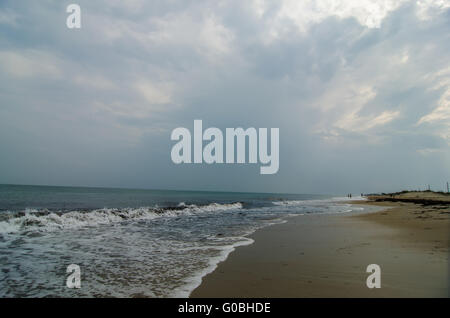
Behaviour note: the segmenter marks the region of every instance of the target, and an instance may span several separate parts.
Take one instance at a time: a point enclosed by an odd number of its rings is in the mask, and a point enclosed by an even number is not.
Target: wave
[[[27,209],[22,212],[5,212],[1,213],[2,221],[0,221],[0,234],[7,234],[30,231],[48,232],[58,230],[73,229],[91,226],[104,225],[118,223],[127,221],[150,220],[163,216],[168,217],[172,217],[184,215],[194,215],[209,212],[214,212],[238,209],[242,209],[242,203],[238,202],[226,204],[213,203],[201,206],[193,204],[187,205],[183,202],[175,207],[160,208],[156,207],[122,208],[105,208],[88,211],[83,211],[55,212],[44,210]]]
[[[126,208],[106,208],[90,210],[56,211],[29,209],[18,212],[5,211],[0,213],[0,234],[7,234],[27,232],[49,232],[57,230],[73,229],[92,226],[105,225],[129,221],[150,220],[162,217],[174,217],[184,215],[194,215],[204,213],[230,210],[243,209],[245,203],[241,202],[227,203],[213,203],[202,205],[188,204],[181,202],[177,206],[167,207],[160,207],[156,206],[150,207]],[[342,201],[348,201],[350,198],[342,197],[335,197],[337,198],[312,200],[288,200],[272,201],[272,207],[283,207],[289,210],[300,208],[299,212],[307,209],[306,213],[317,212],[328,209],[323,209],[324,204],[328,208],[333,208],[335,203],[342,207]],[[364,198],[356,197],[351,200],[364,200]],[[271,206],[265,206],[264,209],[271,209]],[[257,208],[250,206],[244,208]],[[335,212],[343,212],[339,210]]]
[[[230,253],[234,251],[237,247],[250,245],[254,243],[253,239],[246,237],[240,237],[238,241],[233,244],[215,247],[216,249],[220,250],[220,254],[217,256],[209,258],[208,263],[206,267],[199,270],[191,276],[186,278],[184,281],[184,285],[174,290],[169,297],[176,298],[188,298],[195,289],[201,285],[203,278],[207,275],[211,273],[217,268],[218,264],[225,261],[228,257]]]
[[[346,201],[364,201],[368,199],[358,196],[356,197],[349,198],[347,197],[335,197],[328,199],[322,199],[300,200],[287,200],[275,201],[271,202],[275,205],[282,206],[303,206],[307,205],[309,206],[318,204],[321,205],[325,204],[336,203],[341,204]]]

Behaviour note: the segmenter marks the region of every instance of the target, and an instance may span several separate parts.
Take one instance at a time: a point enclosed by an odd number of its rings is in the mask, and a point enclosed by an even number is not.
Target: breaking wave
[[[200,206],[193,204],[187,205],[183,202],[175,207],[160,208],[156,207],[122,208],[105,208],[86,211],[70,211],[66,212],[42,210],[27,209],[21,212],[5,212],[0,214],[1,218],[0,223],[0,234],[5,234],[29,231],[33,231],[48,232],[58,230],[73,229],[92,226],[112,224],[129,221],[150,220],[163,216],[168,217],[172,217],[184,215],[193,215],[210,212],[242,209],[242,203],[238,202],[226,204],[213,203],[206,205]]]

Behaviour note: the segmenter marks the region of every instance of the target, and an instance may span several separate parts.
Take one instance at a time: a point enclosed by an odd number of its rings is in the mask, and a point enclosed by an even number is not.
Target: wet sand
[[[305,215],[290,218],[286,223],[265,228],[254,233],[251,238],[255,240],[254,244],[238,248],[210,274],[204,277],[202,284],[192,293],[190,297],[449,297],[449,259],[450,207],[446,197],[441,201],[423,205],[423,202],[385,201],[391,196],[380,196],[369,201],[353,203],[383,207],[382,211],[362,214],[357,213],[334,215]],[[366,285],[366,280],[369,274],[365,270],[369,264],[378,264],[381,268],[381,289],[369,289]]]

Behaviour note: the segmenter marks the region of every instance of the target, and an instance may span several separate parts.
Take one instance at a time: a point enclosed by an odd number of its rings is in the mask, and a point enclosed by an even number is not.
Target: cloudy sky
[[[215,1],[131,0],[26,1],[2,0],[0,4],[0,183],[247,191],[338,194],[425,188],[428,184],[441,191],[450,177],[450,1],[358,0]],[[259,165],[174,165],[170,158],[170,132],[177,127],[193,128],[193,119],[203,119],[203,127],[278,127],[280,131],[280,171],[273,175],[259,175]],[[74,1],[81,6],[82,29],[77,30],[66,28],[66,6]]]

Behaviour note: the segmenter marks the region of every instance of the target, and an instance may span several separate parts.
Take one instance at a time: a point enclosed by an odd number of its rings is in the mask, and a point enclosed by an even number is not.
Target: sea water
[[[284,222],[290,217],[310,213],[343,213],[362,209],[343,202],[346,198],[319,195],[146,190],[35,186],[0,185],[0,297],[187,297],[201,282],[202,277],[209,273],[237,247],[253,243],[249,235],[259,228]],[[81,267],[81,289],[66,288],[66,267],[75,263]]]

